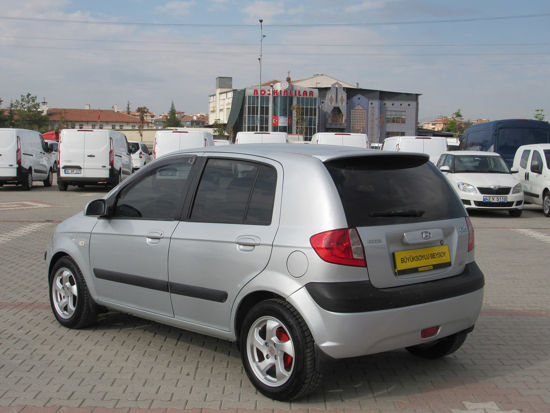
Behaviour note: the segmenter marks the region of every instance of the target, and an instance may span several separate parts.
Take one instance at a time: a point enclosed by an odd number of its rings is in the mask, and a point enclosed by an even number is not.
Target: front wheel
[[[91,324],[95,321],[97,312],[95,303],[90,295],[85,281],[80,270],[74,261],[68,257],[63,257],[57,261],[53,267],[49,277],[50,301],[51,307],[55,316],[59,323],[68,328],[82,328]]]
[[[251,309],[244,319],[240,335],[241,356],[246,373],[253,384],[261,393],[273,399],[285,401],[301,397],[315,390],[321,379],[321,374],[316,367],[316,358],[313,338],[304,320],[294,308],[285,301],[277,299],[271,299],[259,303]]]
[[[450,336],[428,343],[407,347],[407,350],[412,354],[419,357],[429,359],[437,359],[453,353],[459,349],[465,341],[467,334],[466,332],[460,332]]]
[[[544,193],[543,198],[543,212],[546,217],[550,217],[550,191],[548,191]]]

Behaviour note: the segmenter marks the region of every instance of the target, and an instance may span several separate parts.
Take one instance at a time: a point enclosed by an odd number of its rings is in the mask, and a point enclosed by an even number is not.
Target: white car
[[[520,182],[512,173],[500,155],[494,152],[476,151],[450,151],[442,154],[439,159],[437,166],[446,177],[461,199],[466,209],[507,210],[512,217],[521,217],[524,201],[523,189]]]
[[[144,166],[152,160],[152,158],[149,153],[149,150],[145,143],[137,141],[128,141],[128,148],[131,155],[132,171],[136,171],[137,170]]]
[[[520,146],[517,151],[514,158],[512,170],[518,171],[518,177],[523,186],[526,202],[542,206],[545,216],[550,217],[550,144],[533,144]]]

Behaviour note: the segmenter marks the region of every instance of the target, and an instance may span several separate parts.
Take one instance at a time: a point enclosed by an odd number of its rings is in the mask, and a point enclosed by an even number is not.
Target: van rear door
[[[84,153],[85,137],[86,131],[82,130],[63,130],[60,138],[59,155],[60,162],[59,163],[60,172],[61,176],[69,176],[82,177],[85,157]]]
[[[17,162],[16,156],[17,148],[17,139],[16,135],[15,130],[0,130],[0,177],[10,177],[15,176],[16,172]]]
[[[109,158],[112,147],[109,137],[109,133],[106,131],[89,131],[84,133],[84,177],[96,178],[97,177],[104,178],[109,177],[109,172],[110,162]]]

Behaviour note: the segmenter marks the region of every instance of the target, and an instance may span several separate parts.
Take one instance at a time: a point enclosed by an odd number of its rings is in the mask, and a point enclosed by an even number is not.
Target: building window
[[[123,126],[125,125],[120,124],[119,127],[119,129],[123,129]]]
[[[99,129],[103,129],[104,124],[103,126],[103,124],[99,124]]]
[[[111,125],[113,130],[117,129],[116,128],[116,125],[114,124]]]
[[[84,127],[84,125],[83,124],[79,124],[79,129],[83,129]]]
[[[351,133],[366,133],[366,126],[367,112],[365,108],[358,104],[355,108],[351,110]]]
[[[385,117],[385,122],[388,124],[405,124],[406,122],[406,115],[405,111],[387,111]]]
[[[95,129],[96,128],[96,124],[94,123],[92,123],[91,126],[92,129]]]

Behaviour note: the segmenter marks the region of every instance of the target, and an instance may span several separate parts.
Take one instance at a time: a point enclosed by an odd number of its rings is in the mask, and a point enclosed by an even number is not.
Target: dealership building
[[[418,118],[418,107],[419,93],[394,92],[360,88],[358,84],[352,85],[326,75],[319,74],[306,79],[292,80],[288,77],[285,81],[274,80],[243,89],[232,89],[231,78],[217,78],[217,85],[224,85],[223,91],[217,88],[216,94],[210,96],[210,123],[217,121],[227,125],[227,131],[232,127],[233,132],[244,131],[282,131],[294,135],[299,135],[309,141],[315,132],[340,132],[367,133],[370,143],[381,143],[386,137],[400,135],[415,135]],[[216,113],[216,107],[224,111]]]

